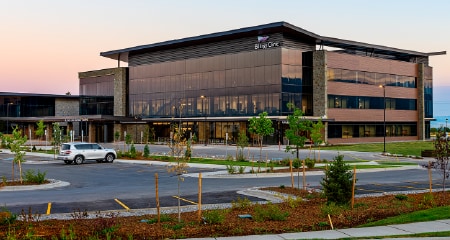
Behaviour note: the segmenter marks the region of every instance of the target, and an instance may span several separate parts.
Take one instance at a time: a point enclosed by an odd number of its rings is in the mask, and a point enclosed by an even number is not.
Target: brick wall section
[[[418,126],[417,132],[419,141],[420,140],[425,140],[425,121],[424,116],[425,118],[424,103],[424,86],[426,70],[424,64],[418,64],[418,72],[417,83],[418,97],[417,101],[418,117],[418,121],[417,128]]]
[[[327,52],[327,64],[329,68],[335,68],[351,70],[355,70],[371,72],[384,73],[401,75],[408,76],[417,76],[417,64],[413,63],[392,60],[373,58],[374,57],[359,56],[341,53],[331,52]]]

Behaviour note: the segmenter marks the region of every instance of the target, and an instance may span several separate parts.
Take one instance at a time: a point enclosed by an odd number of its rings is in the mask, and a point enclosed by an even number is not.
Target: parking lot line
[[[181,200],[192,204],[197,205],[198,203],[185,199],[177,196],[171,196],[173,197]]]

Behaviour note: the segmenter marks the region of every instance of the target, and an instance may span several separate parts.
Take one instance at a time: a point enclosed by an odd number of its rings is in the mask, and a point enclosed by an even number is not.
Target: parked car
[[[62,143],[61,148],[59,155],[57,157],[58,160],[63,160],[67,164],[82,164],[86,160],[95,160],[98,162],[105,162],[112,163],[117,156],[117,155],[114,149],[107,149],[96,143],[73,142],[71,143]]]

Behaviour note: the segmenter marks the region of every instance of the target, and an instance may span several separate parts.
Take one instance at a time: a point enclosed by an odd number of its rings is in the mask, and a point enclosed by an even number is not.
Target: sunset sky
[[[100,52],[223,31],[275,22],[284,21],[320,35],[422,52],[448,51],[447,55],[430,57],[430,64],[434,69],[435,105],[435,115],[450,103],[450,98],[447,93],[450,89],[450,1],[444,0],[423,1],[413,0],[330,0],[314,1],[292,0],[229,0],[225,1],[203,0],[167,0],[163,1],[143,0],[63,0],[0,0],[0,50],[1,56],[0,79],[1,85],[0,92],[18,92],[60,94],[70,93],[78,95],[78,72],[99,69],[117,67],[117,61],[98,56]]]

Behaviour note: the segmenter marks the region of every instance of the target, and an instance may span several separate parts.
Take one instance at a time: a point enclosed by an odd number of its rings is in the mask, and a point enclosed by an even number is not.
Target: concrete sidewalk
[[[341,229],[333,230],[318,231],[280,234],[260,235],[239,236],[233,237],[203,238],[191,238],[189,239],[218,240],[224,239],[229,240],[277,240],[300,239],[339,239],[358,238],[371,239],[383,236],[407,235],[431,232],[441,232],[450,231],[450,219],[446,220],[442,220],[404,224],[391,225],[374,227]],[[420,238],[414,237],[410,238],[406,237],[400,239],[450,239],[450,237],[428,238]],[[390,238],[382,238],[386,240]]]

